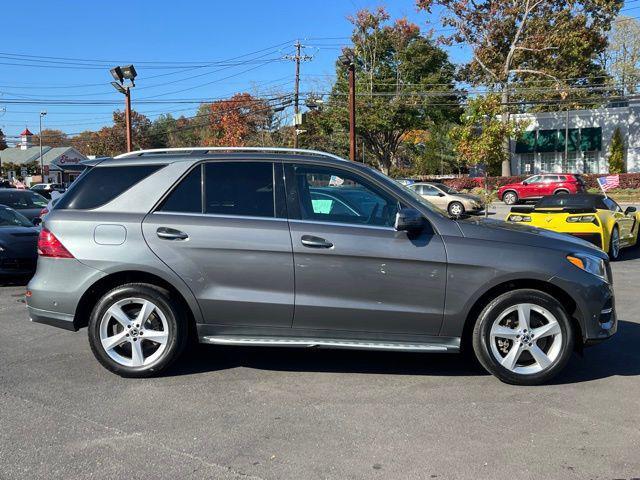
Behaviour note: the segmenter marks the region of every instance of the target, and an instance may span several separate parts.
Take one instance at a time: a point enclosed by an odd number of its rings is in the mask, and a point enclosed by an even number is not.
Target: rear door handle
[[[185,240],[189,238],[188,234],[184,232],[172,228],[164,227],[159,227],[156,232],[158,237],[162,239],[169,240]]]
[[[305,235],[301,237],[301,242],[305,247],[312,248],[332,248],[334,244],[322,238],[314,236],[309,235]]]

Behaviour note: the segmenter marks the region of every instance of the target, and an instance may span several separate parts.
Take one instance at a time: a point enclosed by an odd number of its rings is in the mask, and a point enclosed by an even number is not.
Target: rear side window
[[[158,210],[168,212],[195,213],[202,213],[201,181],[202,173],[202,168],[199,164],[185,177],[163,202]]]
[[[95,167],[88,171],[74,182],[71,188],[67,191],[56,205],[56,209],[90,209],[97,208],[111,201],[139,182],[165,165],[138,165],[136,166]]]
[[[205,213],[212,214],[263,217],[275,217],[273,170],[273,164],[268,162],[213,162],[205,164]]]

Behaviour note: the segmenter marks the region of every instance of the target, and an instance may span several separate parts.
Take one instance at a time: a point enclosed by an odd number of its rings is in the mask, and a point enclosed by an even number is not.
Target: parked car
[[[521,201],[537,200],[545,196],[552,195],[572,194],[586,192],[586,184],[579,174],[541,174],[539,175],[534,175],[521,182],[509,184],[500,187],[498,191],[498,198],[508,205],[513,205]]]
[[[16,188],[15,185],[8,180],[0,180],[0,188]]]
[[[542,199],[532,207],[512,207],[506,220],[510,222],[521,223],[569,234],[588,241],[609,253],[610,259],[615,260],[619,258],[621,248],[636,246],[638,239],[638,232],[640,225],[640,215],[632,205],[624,210],[612,199],[601,194],[579,194],[575,195],[549,196]]]
[[[41,184],[36,184],[31,187],[30,190],[37,193],[41,195],[47,199],[51,199],[52,192],[57,191],[55,192],[63,193],[66,189],[63,184],[49,183],[39,183]]]
[[[72,330],[88,327],[90,346],[99,363],[121,376],[142,377],[158,374],[178,358],[191,334],[202,343],[220,345],[324,347],[422,352],[473,351],[483,366],[503,381],[516,384],[536,384],[547,381],[564,368],[573,351],[613,336],[617,328],[608,256],[590,243],[554,232],[484,219],[455,220],[414,192],[372,168],[328,154],[304,150],[207,148],[137,151],[111,159],[95,159],[45,218],[38,244],[39,257],[36,274],[27,287],[27,306],[31,320]],[[320,192],[353,207],[347,213],[317,200]]]
[[[39,229],[24,216],[12,209],[4,205],[0,205],[0,276],[21,276],[32,275],[36,268],[37,254],[37,244]]]
[[[457,217],[461,216],[466,213],[477,213],[485,209],[485,204],[481,197],[476,195],[460,193],[453,189],[441,183],[429,182],[421,182],[408,186],[428,201],[432,203],[436,206],[448,212],[450,216]]]
[[[29,221],[33,221],[34,218],[39,217],[42,209],[47,206],[47,199],[36,193],[29,190],[9,189],[0,189],[0,203],[14,209],[29,219]]]

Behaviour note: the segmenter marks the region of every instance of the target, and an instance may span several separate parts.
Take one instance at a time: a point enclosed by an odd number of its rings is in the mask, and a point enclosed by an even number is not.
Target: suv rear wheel
[[[484,308],[477,320],[473,333],[473,348],[478,359],[485,369],[504,382],[519,385],[534,385],[547,382],[562,370],[568,361],[573,351],[574,339],[572,326],[567,314],[561,304],[551,296],[538,290],[522,289],[508,292],[497,297]]]
[[[89,340],[92,351],[99,362],[106,368],[113,372],[126,377],[146,377],[154,375],[166,368],[177,358],[184,348],[187,335],[186,320],[180,307],[171,297],[166,290],[150,284],[126,284],[107,292],[98,302],[94,308],[88,326]]]

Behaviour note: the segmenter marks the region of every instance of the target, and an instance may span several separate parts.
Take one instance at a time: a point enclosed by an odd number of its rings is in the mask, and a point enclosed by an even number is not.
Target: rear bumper
[[[101,271],[88,266],[75,259],[63,259],[39,257],[36,272],[27,287],[28,295],[26,300],[29,314],[32,321],[70,330],[77,330],[75,322],[75,313],[80,300],[89,287],[107,274]]]
[[[27,307],[30,319],[32,322],[45,324],[56,327],[72,331],[77,331],[78,329],[75,325],[73,315],[63,313],[44,310],[31,307]]]
[[[572,232],[567,234],[581,239],[589,242],[601,249],[603,249],[602,235],[599,233],[582,233]]]

